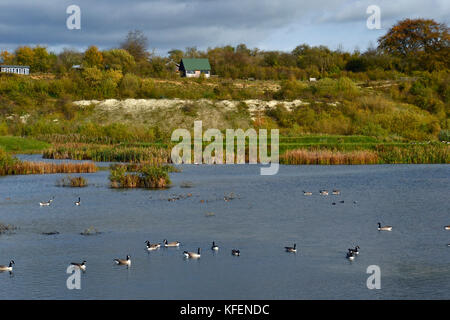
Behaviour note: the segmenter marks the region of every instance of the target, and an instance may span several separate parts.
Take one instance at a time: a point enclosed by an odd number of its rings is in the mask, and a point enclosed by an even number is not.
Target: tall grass
[[[86,160],[90,160],[104,162],[147,162],[155,165],[170,162],[170,150],[166,148],[155,147],[151,146],[141,147],[131,147],[120,145],[100,145],[78,144],[66,144],[62,145],[57,145],[43,152],[44,158],[53,159],[63,159]]]
[[[282,155],[280,157],[280,163],[284,164],[301,165],[317,164],[318,165],[339,165],[362,164],[374,164],[378,163],[378,155],[372,151],[353,151],[347,152],[324,150],[319,150],[313,151],[304,149],[288,150]]]
[[[59,163],[39,162],[21,161],[12,157],[0,148],[0,176],[9,175],[43,174],[66,173],[92,173],[97,171],[97,168],[95,164],[90,162],[78,163]]]
[[[171,184],[170,178],[168,174],[169,170],[169,166],[163,166],[145,165],[140,167],[137,172],[131,173],[127,173],[127,167],[122,165],[116,166],[111,166],[109,179],[111,183],[109,184],[113,188],[165,188]]]
[[[57,180],[56,184],[57,186],[68,187],[86,187],[88,183],[87,179],[81,176],[75,177],[69,175],[65,177],[58,180]]]

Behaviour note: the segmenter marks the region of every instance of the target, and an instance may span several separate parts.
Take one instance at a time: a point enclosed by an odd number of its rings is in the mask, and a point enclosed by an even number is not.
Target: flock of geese
[[[345,257],[349,260],[352,261],[360,254],[360,248],[357,244],[354,248],[349,248]],[[198,248],[196,252],[183,251],[184,257],[188,259],[197,259],[201,258],[201,248]],[[121,259],[117,258],[113,260],[117,265],[127,266],[127,267],[131,266],[131,258],[128,254],[125,259]],[[161,248],[161,243],[151,243],[149,240],[145,241],[147,251],[154,251]],[[9,265],[0,265],[0,272],[8,271],[11,273],[15,264],[14,260],[10,260]],[[169,242],[165,238],[162,245],[166,248],[178,247],[182,244],[178,241]],[[80,263],[72,262],[71,265],[83,271],[86,271],[86,262],[85,260]],[[378,231],[392,231],[393,227],[388,225],[382,226],[380,222],[378,222]],[[292,247],[284,247],[285,251],[289,253],[297,253],[297,247],[295,243]],[[54,196],[51,199],[45,202],[40,202],[39,206],[50,206],[54,200]],[[240,249],[232,249],[230,253],[234,256],[240,256]],[[212,251],[219,251],[219,247],[213,240],[211,248]],[[329,195],[329,190],[320,190],[318,194],[325,196]],[[77,206],[81,206],[81,198],[78,196],[78,200],[73,203]],[[340,190],[332,190],[332,195],[340,195]],[[303,191],[304,196],[310,196],[314,193],[307,191]],[[450,225],[444,227],[445,230],[450,230]],[[342,204],[345,201],[341,201]]]

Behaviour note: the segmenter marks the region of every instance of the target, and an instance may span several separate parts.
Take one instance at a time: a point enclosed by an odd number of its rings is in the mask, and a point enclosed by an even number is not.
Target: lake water
[[[450,165],[304,166],[282,166],[276,176],[259,176],[259,166],[233,165],[201,166],[182,166],[182,172],[171,174],[173,187],[165,190],[113,190],[108,187],[108,170],[86,175],[90,186],[81,189],[57,187],[54,182],[65,175],[44,175],[10,176],[0,178],[0,222],[20,227],[14,234],[0,235],[0,264],[7,264],[11,258],[16,262],[13,274],[0,273],[0,299],[406,299],[450,299],[450,231],[445,231],[443,227],[450,224],[450,204],[449,199]],[[81,290],[68,290],[66,269],[70,262],[87,260],[87,272],[81,275]],[[377,264],[381,270],[381,290],[368,290],[366,268]],[[149,253],[145,250],[145,241],[160,242],[164,239],[183,242],[179,249],[165,248]],[[352,263],[345,258],[347,248],[360,245],[361,254]],[[199,246],[203,249],[200,260],[184,260],[183,250],[195,251]],[[129,269],[112,264],[114,258],[124,258],[129,253],[133,264]],[[319,196],[318,189],[341,189],[341,196]],[[97,236],[81,236],[80,232],[91,226],[103,232]],[[377,222],[395,227],[392,232],[377,232]],[[283,247],[297,243],[298,252],[294,254],[284,252]],[[188,193],[193,195],[170,203],[167,198]],[[54,197],[51,207],[40,207],[38,203]],[[231,256],[231,248],[240,248],[241,257]],[[210,249],[213,240],[221,247],[215,254]],[[233,192],[235,199],[225,202],[223,196]],[[313,196],[304,196],[302,190],[313,191]],[[83,204],[78,207],[74,205],[79,195]],[[59,235],[42,235],[57,230]],[[22,156],[36,160],[40,156]],[[181,188],[185,184],[191,184],[192,188]]]

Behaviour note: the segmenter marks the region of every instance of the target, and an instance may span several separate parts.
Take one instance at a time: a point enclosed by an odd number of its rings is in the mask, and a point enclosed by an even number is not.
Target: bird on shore
[[[72,262],[71,265],[82,270],[82,271],[86,271],[86,262],[85,259],[82,263],[78,263]]]
[[[232,255],[236,256],[240,256],[240,250],[234,249],[232,249]]]
[[[184,251],[183,253],[186,258],[195,259],[197,259],[201,257],[201,250],[202,249],[198,248],[197,252],[192,252]]]
[[[153,251],[158,249],[162,246],[161,245],[160,243],[152,244],[148,240],[144,243],[146,243],[147,250],[149,251]]]
[[[126,259],[114,259],[114,262],[118,265],[125,265],[130,266],[131,264],[131,260],[129,254],[128,256],[127,254]]]
[[[218,251],[219,249],[219,247],[215,244],[214,240],[212,244],[211,250]]]
[[[390,226],[384,226],[382,227],[380,222],[378,222],[378,231],[392,231],[392,228],[394,227]]]
[[[285,247],[285,251],[291,253],[296,253],[297,249],[296,248],[296,244],[294,243],[293,247]]]
[[[81,198],[80,197],[77,199],[79,200],[74,203],[76,206],[80,206],[81,204]]]
[[[178,247],[180,246],[180,242],[178,241],[168,242],[165,238],[163,242],[164,243],[164,247]]]
[[[10,260],[10,262],[8,266],[4,265],[0,265],[0,272],[2,272],[7,271],[12,272],[13,268],[12,265],[15,264],[14,260]]]
[[[46,202],[41,202],[39,203],[41,207],[42,206],[50,206],[54,199],[54,197],[51,198],[53,199],[51,199]]]

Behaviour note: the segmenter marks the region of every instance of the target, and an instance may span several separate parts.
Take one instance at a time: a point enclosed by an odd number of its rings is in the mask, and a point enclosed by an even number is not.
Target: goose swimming
[[[303,191],[304,196],[310,196],[314,193],[311,192]]]
[[[201,257],[201,252],[200,254],[201,249],[199,247],[197,253],[193,252],[184,251],[183,253],[186,258],[195,259],[197,259]]]
[[[348,251],[353,253],[355,255],[359,255],[359,251],[360,247],[358,245],[354,248],[352,248],[348,249]]]
[[[340,190],[338,190],[336,189],[332,191],[332,194],[335,195],[340,195]]]
[[[381,223],[378,222],[378,231],[392,231],[392,228],[394,227],[390,226],[383,226],[382,228]]]
[[[450,224],[449,226],[445,226],[444,229],[446,230],[450,230]]]
[[[214,240],[212,244],[211,250],[218,251],[219,249],[219,247],[215,244]]]
[[[86,262],[85,259],[82,263],[78,263],[72,262],[71,265],[80,269],[83,271],[86,271]]]
[[[348,260],[353,261],[355,259],[355,255],[352,251],[348,251],[346,257]]]
[[[162,246],[161,245],[160,243],[152,244],[148,240],[144,243],[146,243],[147,250],[149,251],[153,251],[158,249]]]
[[[328,195],[329,194],[328,190],[320,190],[319,193],[320,191],[320,195]]]
[[[41,207],[42,206],[50,206],[50,205],[53,201],[54,197],[51,198],[53,199],[51,199],[46,202],[41,202],[39,203]]]
[[[240,256],[240,250],[234,249],[232,249],[232,255],[236,256]]]
[[[13,268],[12,265],[15,264],[14,260],[11,260],[8,266],[2,265],[0,265],[0,272],[2,272],[7,271],[12,272]]]
[[[295,242],[293,247],[285,247],[285,251],[288,252],[292,253],[296,253],[297,249],[296,251],[296,245]]]
[[[168,242],[165,238],[163,242],[164,243],[164,247],[178,247],[180,246],[180,242],[178,241]]]
[[[80,206],[81,202],[81,198],[80,197],[77,199],[79,200],[74,203],[76,206]]]
[[[125,265],[130,266],[131,264],[131,260],[129,254],[128,256],[127,254],[126,259],[114,259],[114,262],[119,265]]]

